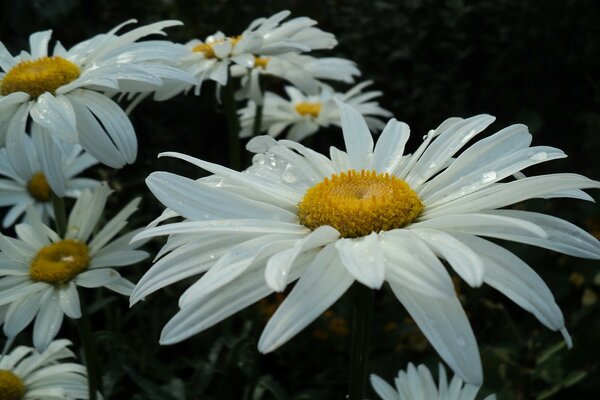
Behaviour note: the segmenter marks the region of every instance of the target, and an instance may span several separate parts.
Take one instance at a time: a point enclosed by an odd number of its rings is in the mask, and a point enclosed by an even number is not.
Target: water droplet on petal
[[[497,177],[497,173],[494,171],[489,171],[482,174],[482,176],[481,183],[484,184],[494,181]]]
[[[543,161],[548,159],[548,155],[547,153],[542,151],[543,152],[538,152],[529,157],[531,158],[530,159],[534,161]]]

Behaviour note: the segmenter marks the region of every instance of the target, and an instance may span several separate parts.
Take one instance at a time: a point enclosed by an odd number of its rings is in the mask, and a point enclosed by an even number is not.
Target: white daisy
[[[382,400],[474,400],[480,388],[469,384],[464,384],[462,380],[455,375],[448,385],[446,371],[440,363],[439,368],[439,384],[436,385],[428,368],[424,365],[420,365],[416,367],[410,362],[406,371],[400,370],[395,381],[396,388],[394,388],[378,376],[373,374],[370,378],[373,388]],[[484,400],[496,400],[496,395],[486,396]]]
[[[209,327],[275,291],[283,291],[288,283],[300,278],[265,327],[257,346],[262,353],[270,352],[284,344],[338,300],[355,281],[378,290],[386,281],[435,349],[463,381],[476,385],[482,382],[481,362],[475,338],[442,259],[472,287],[487,283],[536,316],[548,328],[561,331],[570,347],[571,343],[560,310],[547,286],[527,264],[501,246],[479,237],[490,237],[535,245],[579,257],[600,259],[600,242],[581,229],[561,219],[538,213],[500,208],[535,197],[556,196],[591,199],[581,188],[600,188],[600,183],[576,174],[550,174],[503,182],[515,173],[534,164],[565,157],[562,151],[547,146],[529,147],[532,138],[524,125],[513,125],[468,147],[451,163],[452,157],[495,119],[488,115],[449,119],[425,136],[423,144],[412,155],[402,155],[410,132],[407,125],[392,119],[383,131],[376,145],[360,112],[340,103],[342,126],[347,153],[331,147],[330,159],[295,142],[263,136],[252,139],[247,148],[255,153],[253,165],[242,172],[177,153],[164,153],[190,162],[214,175],[196,181],[166,172],[155,172],[146,179],[150,190],[168,209],[155,223],[180,215],[185,221],[147,228],[136,239],[170,235],[156,262],[136,286],[131,296],[132,305],[160,288],[190,276],[205,273],[179,299],[180,310],[165,326],[160,339],[163,344],[177,343]]]
[[[48,217],[54,217],[51,199],[52,185],[60,187],[54,192],[60,192],[67,197],[77,198],[83,188],[95,188],[101,182],[87,178],[77,178],[76,176],[84,170],[98,163],[92,156],[82,151],[78,144],[56,143],[57,158],[61,163],[61,168],[48,177],[42,172],[42,165],[48,158],[39,145],[39,141],[34,143],[27,134],[21,142],[22,147],[14,149],[17,153],[13,159],[19,163],[15,168],[10,164],[6,148],[0,149],[0,174],[8,179],[0,179],[0,206],[11,207],[3,219],[3,227],[11,226],[24,213],[28,206],[34,206],[44,221],[48,221]]]
[[[381,95],[381,91],[374,91],[362,92],[364,88],[370,85],[373,81],[365,81],[355,86],[345,93],[334,92],[331,87],[324,85],[320,88],[320,93],[315,96],[306,95],[296,88],[289,86],[285,88],[289,100],[270,92],[266,92],[262,111],[261,132],[266,131],[271,137],[276,137],[289,127],[286,137],[291,140],[299,141],[317,132],[320,127],[341,126],[340,114],[336,100],[349,104],[362,114],[371,130],[381,131],[385,125],[379,117],[390,117],[391,113],[379,106],[378,102],[372,100]],[[254,122],[256,111],[256,104],[250,100],[245,108],[239,110],[240,132],[240,137],[249,137],[253,135]]]
[[[280,54],[268,57],[255,57],[254,66],[250,71],[239,66],[233,66],[231,70],[232,76],[242,77],[242,87],[236,96],[241,99],[248,98],[261,106],[263,102],[263,95],[260,86],[260,76],[264,75],[277,77],[286,80],[303,92],[312,95],[317,95],[320,87],[324,85],[319,80],[331,80],[349,83],[354,83],[354,76],[359,76],[360,72],[354,62],[346,59],[333,57],[317,58],[308,55],[293,53]]]
[[[172,60],[178,60],[184,50],[183,46],[164,41],[134,42],[140,38],[154,34],[164,34],[163,28],[182,24],[177,21],[164,21],[137,28],[121,35],[115,33],[132,20],[116,27],[106,34],[99,35],[78,44],[67,51],[58,41],[51,53],[48,48],[52,30],[33,33],[30,37],[30,52],[22,51],[16,56],[12,56],[0,42],[0,141],[6,140],[9,157],[13,157],[12,150],[23,139],[28,122],[58,139],[72,143],[78,143],[88,152],[102,163],[114,168],[119,168],[135,160],[137,152],[137,141],[133,127],[124,111],[112,100],[100,92],[105,91],[111,94],[119,92],[135,93],[153,91],[160,87],[165,79],[193,83],[193,78],[182,70],[174,66]],[[50,160],[49,164],[56,167],[60,164],[55,160]],[[51,141],[47,140],[42,143],[50,147]],[[53,154],[49,148],[46,153]]]
[[[209,36],[203,41],[196,39],[190,41],[185,45],[189,52],[181,58],[183,68],[196,77],[196,85],[182,83],[167,85],[155,93],[155,99],[160,100],[172,97],[195,86],[195,95],[200,94],[202,84],[206,79],[215,81],[223,87],[227,84],[229,76],[228,68],[232,65],[237,65],[243,69],[249,69],[254,67],[256,59],[261,57],[292,52],[305,52],[313,50],[333,48],[337,43],[333,34],[325,32],[313,26],[318,22],[306,17],[298,17],[282,23],[291,13],[286,10],[278,13],[268,18],[260,18],[253,21],[240,35],[227,36],[221,31]]]
[[[88,399],[88,385],[85,367],[79,364],[64,361],[75,357],[74,353],[67,347],[72,343],[68,340],[63,339],[51,342],[45,351],[38,353],[34,348],[20,346],[0,358],[0,399],[13,400],[63,400]]]
[[[39,215],[31,208],[26,222],[16,226],[17,239],[0,235],[0,291],[0,305],[9,304],[4,321],[4,333],[11,339],[26,327],[36,317],[33,330],[33,341],[36,348],[41,351],[47,347],[61,327],[64,313],[71,318],[80,318],[81,314],[77,286],[92,288],[103,286],[120,294],[129,295],[134,286],[112,268],[133,264],[145,258],[148,254],[128,244],[135,231],[125,235],[109,243],[126,224],[126,220],[136,209],[140,198],[132,201],[99,231],[93,234],[97,224],[102,215],[106,201],[111,191],[106,185],[99,185],[94,192],[84,189],[70,213],[64,238],[59,237],[52,229],[43,224]]]

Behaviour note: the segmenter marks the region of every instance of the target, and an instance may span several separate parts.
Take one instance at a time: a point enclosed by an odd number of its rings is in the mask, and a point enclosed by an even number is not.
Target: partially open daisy
[[[15,226],[17,240],[0,234],[0,305],[9,304],[4,321],[4,333],[11,339],[26,327],[35,318],[33,340],[35,347],[40,351],[44,350],[56,335],[62,324],[64,314],[71,318],[80,318],[81,312],[77,286],[89,288],[104,287],[124,295],[130,295],[133,285],[119,274],[114,268],[133,264],[145,258],[148,254],[128,244],[135,231],[110,242],[125,226],[128,218],[136,209],[140,199],[135,199],[94,234],[98,222],[102,215],[106,201],[111,191],[106,185],[99,185],[93,193],[86,189],[80,195],[69,215],[65,237],[60,237],[50,228],[43,223],[39,215],[32,209],[28,210],[27,222]]]
[[[48,30],[34,33],[30,37],[30,52],[22,51],[16,56],[12,56],[1,42],[0,47],[0,143],[5,141],[11,158],[11,149],[23,136],[29,121],[34,125],[38,125],[56,138],[73,143],[77,143],[102,163],[117,169],[134,161],[137,154],[137,141],[133,127],[126,114],[117,104],[102,92],[118,93],[122,92],[137,93],[154,91],[163,84],[163,80],[193,82],[193,78],[173,64],[173,60],[178,60],[184,50],[183,46],[164,41],[150,41],[135,43],[139,38],[154,34],[164,35],[163,28],[181,24],[177,21],[164,21],[137,28],[121,35],[116,32],[133,21],[128,21],[116,27],[106,34],[99,35],[78,44],[67,51],[58,41],[51,53],[48,48],[52,31]]]
[[[196,96],[200,93],[202,83],[206,80],[212,80],[223,86],[227,84],[229,75],[229,66],[236,65],[245,70],[253,68],[256,63],[260,64],[265,57],[292,52],[298,53],[321,49],[331,49],[338,43],[333,35],[315,27],[316,21],[306,17],[299,17],[283,22],[291,13],[286,10],[278,13],[268,18],[260,18],[253,21],[243,32],[230,37],[219,31],[209,36],[204,40],[193,39],[186,44],[188,53],[181,58],[183,67],[196,78],[195,86],[182,83],[168,85],[157,92],[154,98],[162,100],[173,96],[194,86]]]
[[[382,400],[475,400],[479,387],[464,383],[458,376],[454,376],[449,384],[446,373],[446,371],[440,363],[439,368],[439,382],[437,386],[428,368],[424,365],[416,366],[410,362],[406,371],[400,370],[395,380],[395,388],[390,385],[377,375],[371,375],[370,379],[374,390],[380,396]],[[496,400],[496,395],[491,395],[484,398],[484,400]]]
[[[570,346],[570,339],[560,310],[547,286],[528,265],[506,249],[481,237],[512,240],[586,258],[600,259],[600,242],[581,229],[561,219],[533,212],[500,208],[535,197],[561,196],[591,199],[581,188],[600,188],[600,183],[576,174],[551,174],[511,180],[511,175],[534,164],[565,157],[562,151],[549,147],[530,147],[531,137],[524,125],[513,125],[466,148],[453,162],[452,157],[495,119],[488,115],[449,119],[425,136],[423,144],[412,154],[404,156],[404,147],[410,133],[407,125],[392,119],[383,131],[376,145],[361,114],[347,105],[339,104],[347,153],[332,147],[330,159],[297,143],[263,136],[252,139],[247,148],[256,153],[251,167],[241,172],[177,153],[163,154],[184,159],[214,175],[196,181],[165,172],[155,172],[146,179],[151,192],[169,209],[156,222],[178,215],[185,221],[150,227],[136,238],[170,235],[156,262],[135,287],[131,297],[132,305],[158,289],[182,279],[204,273],[179,299],[180,310],[164,327],[160,341],[164,344],[176,343],[196,334],[275,291],[283,291],[288,283],[299,279],[263,330],[258,346],[261,352],[270,352],[284,344],[339,299],[355,281],[378,290],[386,281],[435,349],[463,381],[476,385],[482,382],[481,364],[475,338],[442,259],[472,287],[487,283],[536,316],[547,328],[561,331]]]
[[[75,357],[74,353],[67,347],[72,344],[67,339],[53,341],[42,353],[30,347],[20,346],[0,358],[0,399],[7,400],[31,400],[50,399],[57,400],[62,399],[67,400],[88,399],[88,385],[85,367],[79,364],[64,361]]]
[[[371,91],[363,92],[364,88],[370,85],[373,81],[365,81],[355,86],[345,93],[337,93],[330,87],[326,85],[321,86],[319,94],[315,95],[306,95],[296,88],[288,85],[285,89],[289,99],[285,99],[274,93],[268,92],[265,95],[262,113],[261,132],[266,131],[271,137],[276,137],[289,128],[285,137],[291,140],[299,141],[317,132],[320,127],[341,126],[340,112],[336,104],[336,100],[349,104],[361,113],[367,122],[368,127],[372,130],[381,131],[385,125],[380,117],[390,117],[391,113],[379,106],[378,102],[373,100],[381,95],[381,91]],[[240,132],[240,137],[250,137],[253,133],[254,121],[256,117],[256,103],[250,100],[246,107],[239,110]]]
[[[78,144],[57,143],[53,146],[58,156],[51,158],[61,164],[45,169],[51,171],[51,175],[44,174],[42,166],[49,158],[40,147],[39,141],[34,142],[26,135],[20,146],[14,149],[17,153],[13,159],[19,163],[15,166],[10,164],[6,148],[0,149],[0,174],[7,179],[0,179],[0,207],[11,207],[6,214],[2,223],[3,227],[11,226],[24,213],[28,206],[34,206],[44,221],[48,221],[48,217],[54,217],[51,199],[52,192],[62,196],[77,198],[83,188],[95,188],[100,182],[92,179],[75,177],[84,170],[98,163],[92,156],[84,152]]]

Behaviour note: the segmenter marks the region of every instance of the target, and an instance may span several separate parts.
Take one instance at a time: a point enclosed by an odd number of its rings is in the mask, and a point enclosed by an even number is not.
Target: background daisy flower
[[[165,41],[151,41],[135,43],[138,39],[154,34],[164,35],[163,28],[182,24],[177,21],[164,21],[140,27],[120,35],[116,33],[124,26],[136,21],[132,20],[119,25],[106,34],[99,35],[78,44],[67,50],[58,41],[50,53],[48,46],[52,35],[52,30],[36,32],[30,36],[30,52],[22,51],[16,56],[12,56],[1,42],[0,47],[0,143],[6,141],[9,157],[13,157],[12,151],[23,138],[28,123],[39,126],[58,139],[78,144],[102,163],[117,169],[135,161],[137,153],[137,139],[132,125],[124,111],[113,100],[100,92],[107,91],[111,95],[118,92],[135,93],[153,91],[163,85],[163,79],[192,82],[192,77],[172,64],[174,60],[178,60],[184,47]],[[45,151],[49,158],[54,154],[49,147]],[[18,161],[10,159],[14,165]],[[50,146],[49,141],[43,143]]]
[[[443,366],[439,364],[439,382],[437,386],[428,368],[424,365],[416,366],[410,362],[406,371],[400,370],[394,382],[395,388],[390,385],[377,375],[372,374],[370,378],[373,388],[382,400],[474,400],[479,390],[479,387],[464,383],[461,379],[456,376],[448,383],[446,372]],[[491,395],[484,398],[484,400],[496,400],[496,395]]]
[[[53,217],[54,213],[51,200],[52,191],[63,196],[77,198],[83,188],[95,188],[100,182],[93,179],[76,177],[79,173],[99,162],[86,152],[82,152],[80,145],[56,142],[53,147],[58,154],[51,160],[59,162],[59,165],[44,169],[52,172],[47,177],[42,171],[42,165],[50,158],[44,153],[39,141],[33,141],[27,134],[14,151],[19,152],[11,159],[19,163],[15,166],[10,164],[6,148],[0,149],[0,174],[8,179],[0,179],[0,206],[11,206],[3,220],[3,227],[11,226],[24,213],[28,206],[34,206],[44,221],[48,221],[48,217]]]
[[[70,400],[79,399],[88,399],[88,386],[85,367],[79,364],[64,361],[76,357],[68,347],[72,343],[68,340],[62,339],[51,342],[43,352],[39,352],[30,347],[20,346],[0,358],[0,398],[10,400],[16,399],[21,400],[60,399]]]
[[[342,101],[352,106],[360,112],[367,122],[369,129],[381,131],[386,124],[378,118],[391,116],[390,112],[380,107],[377,101],[372,100],[382,95],[381,91],[373,91],[363,92],[364,88],[370,85],[373,81],[365,81],[353,87],[345,93],[337,93],[330,87],[326,85],[321,86],[319,94],[314,96],[306,95],[296,88],[291,86],[284,87],[289,100],[271,92],[266,92],[262,112],[261,131],[275,138],[288,128],[286,136],[289,140],[300,141],[318,131],[320,127],[328,127],[332,125],[341,127],[340,112],[335,100]],[[240,137],[252,137],[257,104],[250,100],[245,108],[239,110],[240,130]]]
[[[600,183],[576,174],[551,174],[501,182],[516,172],[542,162],[565,157],[561,150],[543,146],[530,147],[531,137],[524,125],[513,125],[469,146],[452,162],[452,157],[495,119],[489,115],[448,119],[429,133],[414,154],[404,155],[404,147],[410,133],[407,125],[391,119],[375,145],[366,123],[358,111],[339,103],[347,153],[332,147],[329,159],[295,142],[263,136],[249,141],[248,149],[257,153],[252,166],[243,173],[178,153],[165,153],[187,161],[215,175],[196,181],[166,172],[155,172],[146,179],[151,192],[172,212],[183,217],[184,221],[152,227],[137,235],[138,239],[164,235],[170,236],[157,261],[136,286],[130,298],[133,304],[160,288],[187,277],[204,273],[179,299],[180,310],[163,328],[161,344],[177,343],[209,327],[275,291],[283,291],[289,282],[299,280],[264,328],[257,348],[264,353],[275,350],[303,329],[340,298],[354,282],[379,290],[386,281],[435,349],[463,381],[479,386],[482,381],[481,363],[475,338],[442,259],[472,287],[487,283],[536,316],[548,328],[560,331],[571,346],[562,314],[549,289],[533,269],[509,251],[481,237],[509,240],[541,247],[580,257],[600,259],[600,242],[583,230],[561,219],[538,213],[500,208],[545,195],[590,198],[581,188],[600,188]]]
[[[33,345],[42,352],[59,332],[65,314],[70,318],[81,318],[81,311],[77,286],[89,288],[104,287],[124,295],[130,295],[133,285],[112,268],[134,264],[145,258],[147,253],[135,249],[140,245],[130,246],[129,242],[135,231],[112,240],[125,226],[128,218],[137,208],[139,198],[132,201],[94,234],[96,226],[102,215],[106,201],[111,191],[106,185],[100,185],[92,192],[87,189],[83,190],[70,213],[64,238],[59,237],[54,231],[43,223],[39,215],[31,208],[25,222],[14,227],[18,238],[11,238],[0,234],[0,290],[0,305],[9,305],[4,320],[4,332],[8,338],[13,338],[35,318],[33,333]]]

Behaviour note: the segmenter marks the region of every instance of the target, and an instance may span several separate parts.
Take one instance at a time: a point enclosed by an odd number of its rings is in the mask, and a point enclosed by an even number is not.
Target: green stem
[[[56,231],[59,237],[64,238],[66,231],[67,220],[66,213],[64,198],[58,196],[52,192],[51,197],[51,201],[52,201],[55,219]]]
[[[95,345],[88,312],[85,302],[81,301],[80,308],[81,306],[81,318],[77,319],[77,323],[80,337],[82,344],[87,371],[89,395],[89,400],[97,400],[97,394],[99,386],[95,353]]]
[[[260,134],[261,130],[263,111],[263,105],[259,105],[257,104],[256,106],[254,123],[253,126],[253,136],[257,136]]]
[[[239,132],[239,126],[237,112],[234,89],[234,81],[231,76],[230,71],[228,71],[228,79],[223,91],[223,96],[224,110],[226,115],[228,132],[229,143],[230,166],[234,169],[239,171],[241,168],[241,154]]]
[[[362,284],[356,282],[355,293],[355,303],[353,317],[351,341],[351,356],[350,369],[349,392],[349,400],[365,400],[368,369],[368,358],[373,309],[373,290]]]

